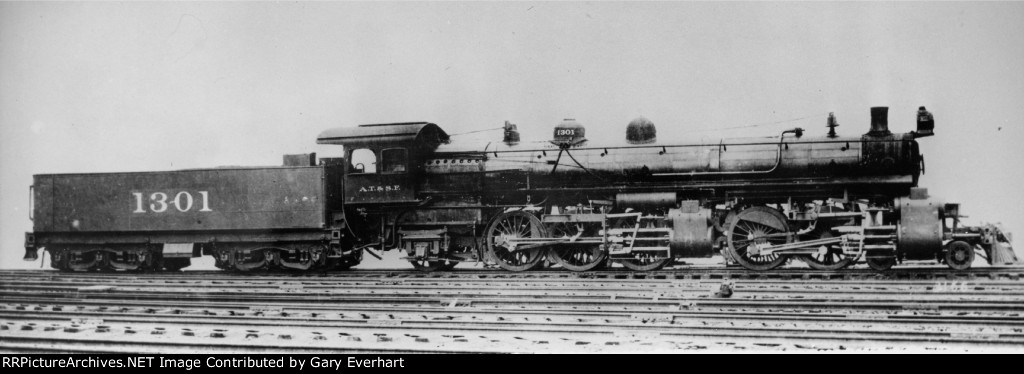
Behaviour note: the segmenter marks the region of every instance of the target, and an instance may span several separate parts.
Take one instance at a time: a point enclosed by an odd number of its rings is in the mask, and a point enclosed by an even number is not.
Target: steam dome
[[[656,142],[656,129],[653,122],[644,117],[638,117],[630,122],[627,127],[626,136],[627,142],[630,144],[648,144]]]

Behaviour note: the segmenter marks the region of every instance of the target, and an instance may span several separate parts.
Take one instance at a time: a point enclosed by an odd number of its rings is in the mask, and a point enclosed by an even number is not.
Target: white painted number
[[[163,192],[154,192],[149,197],[148,211],[156,213],[162,213],[167,211],[169,205],[173,205],[180,212],[187,212],[191,210],[195,204],[195,200],[192,194],[187,191],[179,191],[174,197],[172,201],[168,202],[168,194]],[[134,208],[133,213],[147,213],[146,206],[144,202],[144,194],[139,192],[133,192],[134,202]],[[202,212],[212,212],[209,203],[209,191],[198,191],[201,208],[197,211]]]
[[[193,204],[193,199],[192,195],[185,191],[177,193],[173,202],[177,210],[181,212],[185,212],[190,210]],[[181,200],[184,195],[186,204],[183,209]]]
[[[136,203],[136,209],[132,212],[135,213],[145,213],[145,211],[143,208],[143,198],[142,193],[135,192],[133,195],[135,197]]]
[[[202,204],[203,206],[201,210],[200,208],[200,212],[208,212],[213,211],[209,208],[209,204],[208,202],[209,198],[208,195],[208,191],[200,191],[199,193],[202,197]]]
[[[557,131],[557,135],[560,136],[573,136],[574,134],[574,130],[572,129],[558,129]]]
[[[160,192],[155,192],[150,197],[150,201],[154,201],[149,206],[151,211],[158,213],[165,212],[167,208],[166,197],[167,199],[167,194]],[[159,206],[159,208],[156,207]]]

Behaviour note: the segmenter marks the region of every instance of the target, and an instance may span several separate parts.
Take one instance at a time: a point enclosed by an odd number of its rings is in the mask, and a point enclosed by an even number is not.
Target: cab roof
[[[433,147],[449,142],[449,135],[436,124],[427,122],[405,122],[401,123],[365,124],[354,127],[342,127],[329,129],[322,132],[317,139],[317,144],[363,145],[374,144],[419,143]]]

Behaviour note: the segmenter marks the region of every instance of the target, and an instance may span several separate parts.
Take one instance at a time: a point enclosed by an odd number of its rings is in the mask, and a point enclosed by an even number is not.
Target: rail
[[[336,277],[329,275],[226,275],[208,272],[121,275],[43,271],[0,271],[0,350],[11,352],[104,352],[185,353],[199,351],[214,353],[277,352],[308,353],[339,352],[351,353],[472,352],[482,353],[581,352],[777,351],[798,352],[837,351],[958,351],[997,350],[1018,351],[1024,346],[1023,283],[1018,280],[891,280],[735,279],[731,297],[713,296],[725,280],[634,279],[568,278],[403,278],[407,274],[389,273],[389,277]]]

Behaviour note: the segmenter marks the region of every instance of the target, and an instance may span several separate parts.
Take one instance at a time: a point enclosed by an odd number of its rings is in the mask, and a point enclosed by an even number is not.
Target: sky
[[[1024,3],[933,2],[779,3],[712,2],[686,3],[502,3],[306,3],[233,2],[109,3],[0,2],[0,268],[39,266],[21,262],[23,233],[30,230],[28,191],[34,173],[148,171],[238,165],[280,165],[282,154],[316,152],[323,156],[341,155],[339,147],[314,144],[322,129],[366,123],[431,121],[452,134],[500,127],[506,119],[518,124],[524,139],[545,139],[563,118],[576,118],[593,140],[622,140],[628,121],[642,114],[656,124],[660,141],[729,136],[770,136],[799,125],[811,136],[824,135],[827,112],[837,114],[840,135],[857,136],[868,131],[871,106],[890,106],[890,128],[896,132],[913,131],[916,108],[924,104],[936,116],[936,137],[920,139],[928,170],[919,183],[942,201],[961,203],[969,223],[1000,222],[1011,232],[1024,232],[1024,200],[1018,194],[1024,178],[1024,128]],[[501,138],[497,130],[457,138]],[[737,130],[715,130],[754,124],[761,125]]]

